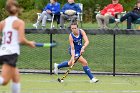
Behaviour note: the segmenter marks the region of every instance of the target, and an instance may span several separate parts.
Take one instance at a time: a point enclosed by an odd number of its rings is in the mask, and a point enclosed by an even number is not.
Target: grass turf
[[[90,23],[82,23],[82,28],[80,22],[79,24],[79,28],[90,29],[88,28],[93,29],[97,29],[98,28],[98,24],[96,22],[92,23],[88,22]],[[119,23],[118,26],[119,28],[124,29],[126,28],[126,23]],[[33,25],[33,23],[26,23],[26,28],[35,28],[31,25]],[[50,28],[51,25],[50,24],[52,23],[48,22],[46,26],[46,28]],[[114,22],[113,24],[109,24],[110,29],[111,28],[114,28],[115,26]],[[55,21],[54,24],[55,28],[59,28],[59,24],[58,26],[56,23]],[[66,27],[69,23],[70,22],[66,22]],[[41,25],[38,27],[41,28]],[[135,27],[134,29],[136,29]],[[136,27],[137,27],[137,26],[136,25]]]
[[[140,88],[139,90],[140,83],[140,79],[139,77],[131,76],[133,77],[127,76],[115,76],[117,77],[109,76],[96,76],[96,77],[101,80],[97,83],[89,83],[89,80],[87,76],[85,75],[70,75],[66,78],[64,82],[62,83],[57,82],[57,80],[58,76],[52,75],[52,76],[44,74],[43,75],[39,74],[22,74],[21,77],[22,77],[21,82],[22,86],[22,90],[21,93],[101,93],[99,92],[104,93],[130,93],[134,92],[136,93],[140,93]],[[10,83],[8,86],[4,87],[1,86],[0,89],[0,93],[10,93],[10,87],[9,89]],[[62,77],[62,75],[59,75],[59,77]]]

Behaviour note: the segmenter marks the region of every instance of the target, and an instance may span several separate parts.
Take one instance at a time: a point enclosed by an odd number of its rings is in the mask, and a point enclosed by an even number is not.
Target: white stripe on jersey
[[[13,28],[13,22],[18,19],[16,16],[9,16],[9,17],[5,19],[5,27],[3,28],[2,35],[3,33],[2,38],[2,45],[0,47],[0,56],[7,55],[9,55],[17,53],[19,56],[20,52],[19,38],[18,40],[19,37],[18,32],[17,30]]]

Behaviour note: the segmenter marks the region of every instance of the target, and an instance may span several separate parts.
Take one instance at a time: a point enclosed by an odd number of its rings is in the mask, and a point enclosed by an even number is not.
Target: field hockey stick
[[[35,43],[35,46],[38,47],[44,47],[48,48],[51,47],[55,47],[57,45],[55,41],[51,42],[53,43]]]
[[[79,59],[81,55],[79,56],[77,56],[79,57],[75,60],[73,65],[68,68],[68,69],[61,79],[59,78],[58,77],[58,82],[61,82],[59,83],[63,82],[63,81],[67,76],[72,68],[78,60]]]

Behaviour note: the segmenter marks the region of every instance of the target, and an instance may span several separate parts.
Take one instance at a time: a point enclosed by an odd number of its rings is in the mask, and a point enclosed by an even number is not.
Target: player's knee
[[[81,65],[86,66],[88,66],[88,64],[89,63],[85,62]]]
[[[86,66],[88,66],[88,63],[85,63]]]
[[[12,79],[12,83],[13,82],[17,83],[20,82],[20,77],[18,75],[17,77]]]
[[[4,81],[2,85],[4,86],[8,84],[10,82],[8,81]]]
[[[72,62],[68,62],[68,65],[71,66],[72,64]]]

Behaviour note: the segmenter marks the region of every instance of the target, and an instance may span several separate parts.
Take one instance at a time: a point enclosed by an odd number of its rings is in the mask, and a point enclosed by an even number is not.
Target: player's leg
[[[66,67],[69,67],[69,62],[67,61],[65,61],[63,62],[58,65],[58,69]]]
[[[66,67],[69,67],[69,62],[67,61],[65,61],[59,64],[55,63],[54,64],[54,73],[57,74],[58,74],[58,69]]]
[[[13,71],[12,82],[11,86],[12,90],[12,93],[20,93],[20,74],[18,69],[14,67],[13,66],[12,73]]]
[[[7,64],[3,64],[2,66],[0,80],[0,85],[5,85],[9,82],[12,77],[12,73],[11,70],[12,72],[12,67],[11,66]]]
[[[71,62],[69,61],[63,61],[63,62],[59,64],[55,63],[54,64],[54,73],[57,74],[58,74],[58,69],[66,67],[70,67],[69,66]],[[68,49],[70,56],[71,54],[70,51],[71,53],[70,49],[71,48]]]
[[[89,67],[88,68],[88,64],[87,61],[82,57],[84,56],[81,56],[78,61],[82,64],[83,68],[83,69],[90,79],[91,84],[93,82],[98,82],[98,79],[95,79],[94,75],[92,74]]]
[[[83,69],[85,72],[89,77],[91,80],[93,77],[93,76],[90,71],[90,67],[89,69],[87,61],[82,57],[84,56],[81,56],[78,61],[82,64],[83,68]]]
[[[60,64],[54,63],[54,73],[57,74],[58,74],[58,70],[61,68],[68,67],[72,65],[72,64],[71,60],[67,61],[64,61],[61,63]]]
[[[2,66],[2,74],[0,78],[1,80],[0,81],[2,85],[6,85],[12,78],[13,83],[12,84],[12,93],[20,93],[20,86],[19,81],[20,77],[19,76],[19,72],[17,68],[16,69],[16,64],[18,56],[17,54],[12,54],[14,55],[8,55],[1,57],[0,58],[0,63],[4,64]]]

